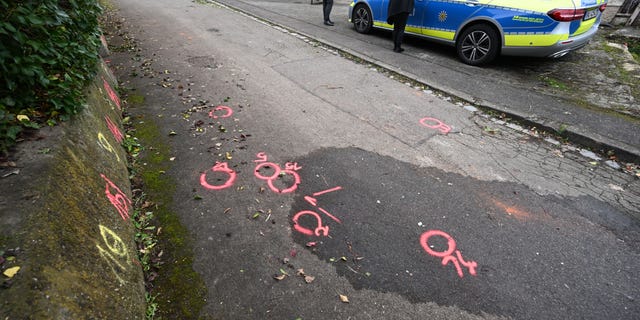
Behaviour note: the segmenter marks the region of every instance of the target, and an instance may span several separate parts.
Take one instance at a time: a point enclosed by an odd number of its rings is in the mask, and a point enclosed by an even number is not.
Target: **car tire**
[[[458,56],[465,64],[477,66],[489,63],[490,62],[495,59],[498,54],[501,45],[497,31],[492,27],[486,24],[477,24],[466,28],[458,38],[456,42],[456,48]]]
[[[357,32],[365,34],[370,32],[372,28],[373,24],[372,15],[370,9],[366,5],[362,4],[358,4],[354,9],[353,20],[354,27]]]

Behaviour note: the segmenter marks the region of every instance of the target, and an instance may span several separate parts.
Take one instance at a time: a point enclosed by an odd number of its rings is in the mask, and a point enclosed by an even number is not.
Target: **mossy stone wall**
[[[46,157],[37,158],[32,167],[23,169],[20,177],[1,183],[17,196],[7,197],[11,203],[3,207],[0,202],[0,232],[0,250],[14,249],[15,258],[3,264],[2,269],[19,265],[20,271],[10,279],[0,274],[5,287],[0,289],[0,319],[144,319],[146,304],[142,270],[137,260],[133,226],[129,217],[133,215],[131,190],[126,162],[126,155],[118,140],[124,135],[121,123],[121,111],[114,91],[116,83],[108,68],[102,62],[99,74],[87,90],[88,105],[78,116],[58,128]],[[29,171],[37,168],[37,172]]]

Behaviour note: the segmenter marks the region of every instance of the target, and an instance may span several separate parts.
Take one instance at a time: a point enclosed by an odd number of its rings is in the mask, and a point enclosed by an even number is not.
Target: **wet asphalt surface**
[[[635,247],[640,229],[611,206],[589,197],[561,199],[553,196],[540,197],[520,184],[485,182],[431,168],[422,169],[360,150],[320,150],[299,162],[307,164],[299,195],[310,195],[331,185],[342,186],[340,190],[318,197],[317,206],[340,216],[341,224],[321,215],[332,237],[310,237],[321,244],[311,250],[323,261],[335,260],[336,270],[356,288],[399,293],[414,302],[432,301],[442,305],[456,305],[475,314],[483,312],[520,319],[555,318],[561,309],[567,318],[604,318],[613,313],[617,319],[628,317],[639,311],[633,304],[633,298],[622,293],[636,290],[630,286],[618,292],[605,292],[601,290],[615,283],[632,283],[634,276],[630,272],[636,262],[634,251],[620,250],[619,240],[602,233],[598,228],[605,227],[622,238],[632,235],[628,245]],[[460,272],[452,261],[443,266],[443,258],[455,255],[455,250],[460,250],[463,260],[477,262],[477,267],[465,267],[460,259]],[[315,209],[303,197],[297,196],[292,213]],[[599,226],[593,226],[588,217],[581,216],[586,210],[592,216],[613,218]],[[311,229],[317,224],[312,215],[307,215],[306,221],[300,223]],[[301,246],[310,241],[309,237],[294,233],[294,238]],[[435,229],[443,232],[428,233],[426,240],[432,252],[425,251],[421,236]],[[372,186],[372,178],[379,183]]]

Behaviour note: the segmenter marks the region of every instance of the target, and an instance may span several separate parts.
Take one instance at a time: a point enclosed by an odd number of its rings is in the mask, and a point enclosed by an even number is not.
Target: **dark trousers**
[[[392,33],[392,37],[394,45],[394,48],[400,48],[403,40],[404,32],[408,19],[409,13],[400,13],[395,15],[393,23],[394,28]]]
[[[332,8],[333,4],[333,0],[324,0],[323,3],[323,7],[324,21],[330,21],[330,15]]]

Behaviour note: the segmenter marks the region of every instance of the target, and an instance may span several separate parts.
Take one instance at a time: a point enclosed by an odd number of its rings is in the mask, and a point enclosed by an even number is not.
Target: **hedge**
[[[85,102],[83,91],[95,75],[100,39],[98,20],[101,10],[97,0],[0,0],[0,157],[12,146],[25,128],[35,128],[44,123],[52,125],[61,120],[65,120],[82,109]]]

